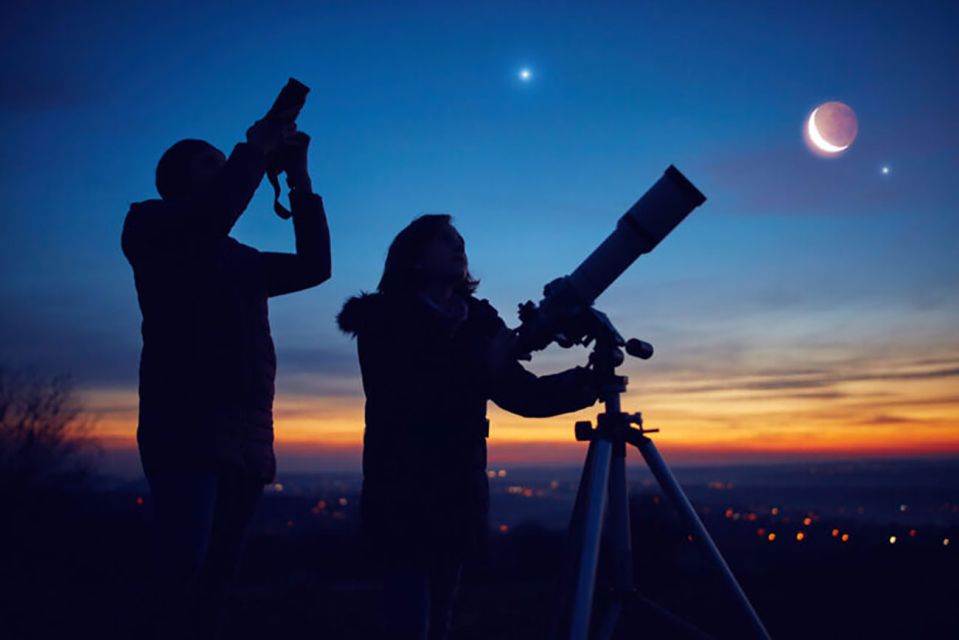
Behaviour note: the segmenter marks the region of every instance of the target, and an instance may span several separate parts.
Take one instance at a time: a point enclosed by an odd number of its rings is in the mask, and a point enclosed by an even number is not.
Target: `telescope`
[[[769,640],[768,632],[699,517],[649,436],[659,430],[645,427],[641,413],[625,413],[620,405],[629,381],[615,370],[624,362],[623,352],[644,359],[652,357],[652,346],[635,338],[625,342],[607,316],[592,307],[595,300],[640,256],[651,251],[706,198],[678,169],[670,165],[659,180],[621,217],[612,233],[571,273],[546,284],[542,301],[520,304],[521,325],[516,333],[516,355],[524,358],[554,342],[564,347],[592,343],[589,365],[605,411],[598,416],[596,425],[589,421],[578,421],[574,429],[576,440],[589,443],[570,522],[567,548],[557,583],[558,588],[548,638],[567,640],[608,640],[614,633],[621,610],[632,601],[641,602],[682,633],[668,637],[710,637],[673,613],[641,598],[635,584],[626,463],[627,444],[638,449],[663,492],[676,509],[690,541],[695,541],[703,557],[720,578],[731,611],[738,615],[737,630],[728,636]],[[613,561],[612,588],[596,590],[600,546],[605,544]]]
[[[707,199],[678,169],[670,165],[658,181],[620,218],[613,232],[569,275],[555,280],[546,285],[542,299],[538,305],[530,301],[520,305],[519,317],[522,323],[517,332],[516,350],[520,357],[528,359],[531,352],[543,349],[553,342],[565,347],[588,343],[592,338],[593,315],[598,314],[590,309],[594,301],[640,256],[651,251],[697,207]],[[627,345],[627,352],[638,357],[649,357],[653,353],[650,345],[632,339]]]

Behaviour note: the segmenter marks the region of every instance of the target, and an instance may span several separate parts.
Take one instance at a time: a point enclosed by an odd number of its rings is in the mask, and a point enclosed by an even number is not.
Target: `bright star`
[[[519,71],[519,77],[522,81],[527,82],[532,79],[532,71],[528,68],[524,68]]]
[[[888,175],[890,172],[890,167],[888,166],[883,166],[881,169],[881,173],[884,175]]]

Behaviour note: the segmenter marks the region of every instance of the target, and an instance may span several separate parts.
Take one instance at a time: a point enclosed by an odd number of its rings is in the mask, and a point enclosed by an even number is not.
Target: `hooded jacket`
[[[143,347],[140,364],[138,443],[144,470],[189,469],[235,472],[268,483],[275,475],[272,408],[276,362],[268,315],[268,297],[315,286],[330,276],[329,236],[321,197],[311,193],[291,193],[297,254],[260,252],[229,237],[230,229],[248,204],[264,174],[264,154],[248,144],[238,144],[210,189],[190,201],[150,200],[132,205],[124,223],[121,248],[132,266],[142,318]]]
[[[596,402],[587,370],[580,368],[538,378],[514,361],[495,373],[487,367],[486,345],[505,325],[488,301],[468,297],[465,318],[449,319],[418,298],[374,293],[349,299],[338,317],[339,328],[356,337],[364,390],[366,394],[362,510],[364,528],[389,561],[414,560],[444,552],[462,554],[482,539],[486,532],[489,498],[486,470],[487,401],[491,399],[506,410],[528,417],[544,417],[581,409]]]

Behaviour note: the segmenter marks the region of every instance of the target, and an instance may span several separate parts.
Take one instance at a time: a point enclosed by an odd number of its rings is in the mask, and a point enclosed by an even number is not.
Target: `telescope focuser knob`
[[[654,352],[653,346],[649,343],[638,339],[632,338],[626,342],[625,348],[627,353],[632,356],[645,360],[651,358]]]

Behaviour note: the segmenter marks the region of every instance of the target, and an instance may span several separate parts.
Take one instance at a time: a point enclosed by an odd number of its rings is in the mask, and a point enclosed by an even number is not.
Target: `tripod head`
[[[575,426],[575,438],[580,441],[590,440],[599,435],[620,442],[633,442],[644,434],[659,431],[655,429],[643,429],[641,413],[628,414],[621,411],[620,397],[627,389],[628,377],[617,374],[616,370],[625,360],[625,354],[645,360],[653,356],[653,345],[636,338],[625,340],[605,314],[591,307],[588,311],[589,321],[584,325],[589,327],[584,344],[594,343],[589,358],[589,365],[599,383],[601,401],[605,404],[606,412],[598,416],[597,429],[588,421],[577,422]]]
[[[651,358],[655,350],[650,343],[634,338],[625,340],[606,314],[591,306],[586,306],[576,316],[567,318],[565,325],[570,331],[559,338],[553,338],[562,346],[567,347],[577,344],[587,346],[592,344],[592,349],[588,358],[589,366],[601,384],[603,401],[607,402],[610,395],[624,393],[628,381],[627,377],[616,374],[616,368],[624,364],[626,354],[644,360]]]

